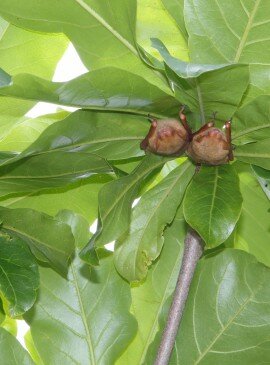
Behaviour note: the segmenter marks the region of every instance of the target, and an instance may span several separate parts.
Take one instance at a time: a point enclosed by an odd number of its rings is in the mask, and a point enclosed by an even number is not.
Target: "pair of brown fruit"
[[[233,160],[233,156],[231,140],[231,122],[226,120],[225,127],[225,132],[218,128],[216,128],[213,121],[209,122],[204,125],[196,132],[192,133],[191,129],[188,124],[187,120],[182,108],[179,113],[181,123],[176,119],[168,119],[160,120],[152,119],[150,129],[147,135],[140,145],[143,150],[162,155],[179,156],[185,152],[196,164],[218,165],[225,164]]]

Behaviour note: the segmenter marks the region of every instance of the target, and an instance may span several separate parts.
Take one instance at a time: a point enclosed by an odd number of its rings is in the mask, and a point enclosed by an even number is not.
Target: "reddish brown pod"
[[[225,164],[232,160],[233,160],[233,155],[231,141],[231,122],[227,121],[224,126],[225,132],[218,128],[214,127],[214,122],[210,122],[201,127],[197,132],[193,134],[191,143],[189,145],[186,152],[191,159],[198,164],[217,165]]]
[[[160,120],[152,119],[150,129],[147,135],[140,145],[141,149],[162,155],[168,155],[177,156],[182,154],[186,149],[192,137],[192,133],[185,119],[183,122],[182,118],[183,114],[181,109],[180,114],[181,123],[176,119],[168,119]]]

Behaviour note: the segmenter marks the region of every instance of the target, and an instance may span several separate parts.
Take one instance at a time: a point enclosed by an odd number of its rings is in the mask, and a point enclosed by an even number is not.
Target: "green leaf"
[[[32,307],[36,299],[38,287],[39,287],[39,276],[38,267],[36,262],[28,247],[22,239],[18,238],[12,238],[2,235],[0,238],[0,291],[5,310],[8,315],[12,317],[16,317],[21,315]]]
[[[8,73],[12,75],[28,72],[41,77],[51,79],[54,73],[56,65],[66,48],[67,44],[67,39],[61,34],[58,35],[54,34],[49,35],[26,31],[10,24],[0,18],[0,67]],[[9,128],[24,120],[23,116],[36,104],[32,101],[24,101],[13,98],[13,99],[1,97],[0,108],[0,136],[1,140],[9,131]]]
[[[268,170],[263,169],[257,166],[252,166],[252,168],[255,173],[255,175],[261,186],[261,187],[265,193],[269,200],[270,200],[270,171]]]
[[[184,0],[162,0],[162,2],[164,6],[170,14],[175,21],[181,32],[181,33],[186,40],[188,37],[184,19]]]
[[[227,365],[240,365],[245,364],[249,365],[267,363],[270,355],[269,338],[270,321],[269,288],[270,270],[264,266],[258,263],[254,257],[238,250],[227,249],[217,255],[207,257],[199,263],[193,280],[186,305],[183,319],[181,323],[181,331],[179,331],[171,360],[172,364],[180,365],[201,364],[214,365],[218,364]],[[151,364],[155,356],[160,336],[159,335],[147,357],[146,363]]]
[[[232,135],[233,143],[240,144],[245,144],[247,140],[247,142],[254,142],[258,140],[262,140],[266,138],[270,138],[270,122],[269,117],[270,109],[269,105],[270,101],[270,96],[260,96],[251,102],[245,105],[238,110],[234,116],[232,124]]]
[[[169,90],[165,82],[161,79],[159,74],[148,68],[141,60],[137,50],[135,30],[136,26],[136,12],[137,4],[136,0],[115,0],[109,4],[98,0],[89,1],[81,0],[60,2],[57,4],[52,0],[37,4],[35,0],[29,0],[23,5],[17,0],[6,1],[2,0],[0,6],[0,12],[2,16],[10,21],[17,26],[40,32],[49,32],[54,33],[58,32],[65,33],[74,45],[86,67],[91,70],[108,66],[113,66],[126,70],[133,69],[135,73],[161,87],[165,90]]]
[[[187,104],[192,111],[200,113],[202,123],[206,122],[207,116],[210,116],[214,111],[218,111],[219,119],[228,119],[233,115],[241,101],[249,82],[249,69],[247,65],[235,64],[236,65],[226,64],[221,64],[217,65],[211,64],[199,64],[187,63],[171,56],[167,49],[161,41],[157,39],[152,39],[153,45],[159,51],[165,62],[166,73],[172,85],[173,89],[177,89],[177,96],[182,103]],[[229,83],[236,79],[240,82],[228,93],[227,87],[224,87],[224,82]]]
[[[76,363],[83,364],[114,364],[116,360],[132,340],[136,332],[137,326],[135,321],[129,312],[131,301],[129,285],[118,275],[114,268],[112,256],[107,254],[101,261],[101,265],[97,268],[90,268],[77,259],[72,263],[69,272],[68,281],[49,269],[40,269],[41,281],[40,295],[35,310],[29,312],[25,317],[31,328],[31,332],[36,348],[44,364],[72,364]]]
[[[192,178],[194,171],[194,166],[190,161],[186,161],[174,170],[163,180],[153,188],[142,195],[141,199],[132,212],[130,228],[127,234],[119,239],[116,245],[115,256],[115,264],[117,269],[122,276],[130,282],[141,281],[147,274],[148,268],[159,255],[163,246],[163,233],[165,226],[172,221],[179,206],[182,200],[187,186]]]
[[[34,156],[21,160],[0,168],[0,196],[5,196],[16,193],[20,194],[25,193],[36,192],[45,189],[61,187],[75,182],[79,180],[87,179],[94,174],[99,174],[112,172],[112,168],[104,159],[92,154],[83,152],[72,152],[52,151],[51,153]]]
[[[270,3],[266,0],[256,0],[244,1],[232,0],[228,2],[221,2],[214,0],[185,0],[185,17],[186,25],[189,36],[189,46],[191,61],[199,63],[206,63],[217,64],[226,62],[231,63],[240,63],[250,64],[250,87],[247,93],[245,101],[248,101],[257,96],[262,94],[269,93],[269,83],[267,78],[270,68],[270,55],[265,50],[269,48],[270,42],[268,35],[270,31],[269,12],[270,14]],[[228,90],[232,89],[229,87],[235,83],[225,80]]]
[[[13,236],[15,235],[27,242],[31,250],[39,260],[50,263],[53,267],[62,273],[66,273],[69,260],[74,250],[74,239],[70,227],[56,219],[43,213],[29,209],[11,209],[0,207],[0,219],[2,223],[2,229]]]
[[[55,83],[27,74],[20,74],[12,78],[13,83],[11,86],[0,88],[0,95],[39,101],[44,101],[63,105],[67,105],[89,109],[112,110],[131,112],[146,115],[150,112],[157,116],[165,116],[178,114],[179,104],[171,94],[166,92],[132,72],[126,71],[113,67],[107,67],[102,69],[92,71],[70,81],[59,83]]]
[[[166,162],[166,158],[156,155],[148,154],[142,161],[138,167],[129,175],[104,185],[99,193],[99,224],[97,232],[80,254],[81,258],[87,261],[88,259],[88,252],[93,248],[93,241],[96,246],[102,246],[120,237],[128,228],[130,223],[131,209],[132,203],[136,197],[143,182],[152,172],[161,167]]]
[[[239,187],[239,180],[233,166],[229,165],[223,165],[215,167],[202,166],[198,174],[196,174],[187,190],[184,200],[184,213],[187,223],[198,232],[206,243],[206,248],[212,248],[217,246],[226,240],[232,232],[240,215],[242,204],[242,198]]]
[[[107,159],[112,160],[129,159],[127,158],[141,156],[145,153],[140,149],[140,143],[145,137],[149,129],[149,123],[145,118],[128,114],[116,113],[105,113],[79,110],[73,113],[65,119],[48,127],[34,143],[26,149],[21,156],[27,156],[39,153],[51,153],[52,150],[77,151],[82,151],[95,154]]]
[[[166,230],[164,236],[164,246],[162,250],[160,258],[153,265],[150,269],[145,281],[142,285],[135,285],[131,288],[132,302],[132,311],[138,323],[138,331],[135,339],[116,363],[116,365],[139,364],[145,364],[145,358],[148,348],[155,338],[156,334],[160,328],[158,320],[160,316],[163,312],[168,310],[167,302],[174,290],[180,267],[183,250],[184,239],[186,232],[186,226],[181,207],[171,225]],[[146,364],[153,364],[151,362]]]
[[[268,138],[261,141],[259,141],[252,143],[246,144],[242,146],[237,146],[236,150],[235,150],[234,154],[237,158],[239,160],[246,163],[257,165],[261,167],[269,170],[270,168],[270,138]]]
[[[236,228],[236,233],[234,247],[244,250],[256,256],[259,261],[270,267],[270,254],[269,250],[270,234],[270,212],[269,210],[270,206],[269,201],[263,192],[251,170],[250,166],[238,163],[237,170],[239,174],[241,191],[243,198],[243,209]]]
[[[1,361],[1,365],[35,365],[27,351],[21,346],[14,336],[13,336],[3,328],[0,328],[0,345]]]
[[[152,48],[150,38],[157,37],[163,41],[174,55],[179,57],[183,60],[188,61],[189,59],[187,42],[186,37],[187,33],[181,33],[181,26],[178,27],[173,18],[166,10],[172,10],[171,8],[166,6],[165,1],[159,0],[137,0],[137,25],[136,29],[138,43],[149,53],[158,58],[158,53]],[[177,12],[175,11],[175,17],[181,17],[181,11]]]
[[[35,365],[44,365],[44,364],[41,359],[36,349],[32,338],[31,331],[29,330],[24,337],[25,344],[27,349],[35,363]]]
[[[30,146],[33,142],[35,140],[39,137],[42,132],[52,124],[63,119],[68,116],[69,113],[65,111],[61,111],[53,114],[50,114],[35,118],[20,118],[20,121],[10,128],[6,135],[0,140],[0,151],[13,151],[20,152],[24,150]]]

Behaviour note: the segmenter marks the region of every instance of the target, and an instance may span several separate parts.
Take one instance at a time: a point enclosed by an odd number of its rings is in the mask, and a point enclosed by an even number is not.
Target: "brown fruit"
[[[147,135],[140,145],[142,149],[158,154],[163,155],[179,155],[184,152],[189,142],[190,138],[190,134],[188,130],[176,119],[170,119],[158,120],[153,119],[150,129]]]
[[[211,165],[219,165],[228,163],[229,161],[233,159],[232,152],[230,130],[230,122],[226,122],[225,127],[226,133],[219,129],[215,127],[213,122],[209,122],[200,129],[200,130],[193,134],[193,138],[186,151],[188,155],[193,161],[197,163],[201,163]]]

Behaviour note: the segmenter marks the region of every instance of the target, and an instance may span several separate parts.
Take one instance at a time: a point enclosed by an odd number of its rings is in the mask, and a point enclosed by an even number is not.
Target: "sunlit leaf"
[[[43,153],[54,151],[82,151],[96,154],[110,160],[115,160],[126,159],[132,157],[142,156],[144,153],[140,148],[140,143],[145,137],[149,129],[149,123],[145,118],[128,114],[95,112],[89,111],[78,111],[73,113],[67,118],[47,128],[36,141],[23,152],[23,156],[26,156],[42,152]]]
[[[90,109],[126,111],[146,115],[151,112],[153,114],[158,116],[175,115],[179,108],[179,102],[173,98],[171,92],[167,93],[162,90],[131,71],[126,71],[113,67],[108,67],[101,69],[92,71],[70,81],[59,83],[53,83],[44,79],[39,78],[32,75],[22,74],[13,77],[11,86],[4,87],[0,88],[0,95],[32,100],[41,101]]]
[[[1,365],[35,365],[27,351],[21,346],[14,336],[13,336],[3,328],[0,328],[0,345],[1,361]]]

